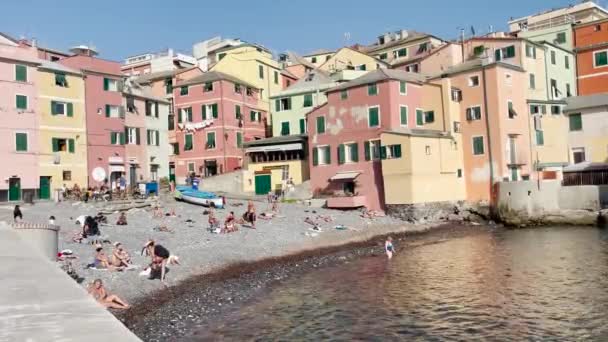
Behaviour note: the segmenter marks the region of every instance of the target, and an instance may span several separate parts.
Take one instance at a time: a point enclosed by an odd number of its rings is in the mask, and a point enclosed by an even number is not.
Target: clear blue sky
[[[42,46],[65,50],[74,45],[92,43],[101,53],[101,57],[118,60],[131,55],[168,48],[189,52],[193,43],[218,35],[241,38],[246,41],[260,43],[275,52],[289,50],[304,53],[320,48],[332,49],[345,45],[344,32],[350,32],[349,45],[355,43],[368,44],[386,30],[412,29],[433,34],[446,39],[458,37],[458,27],[475,27],[477,33],[486,33],[490,24],[496,29],[506,29],[509,17],[519,17],[550,8],[563,6],[578,0],[509,0],[505,1],[471,0],[424,0],[420,1],[398,0],[365,1],[357,0],[254,0],[98,0],[9,0],[2,3],[2,17],[0,31],[19,37],[36,37]]]

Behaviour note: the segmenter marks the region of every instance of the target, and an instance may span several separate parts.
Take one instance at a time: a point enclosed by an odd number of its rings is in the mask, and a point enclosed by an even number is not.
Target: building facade
[[[608,163],[608,94],[595,94],[576,97],[567,99],[567,105],[564,110],[569,119],[567,127],[568,135],[567,143],[568,143],[570,158],[570,163],[575,164],[585,162]]]
[[[608,19],[604,19],[599,21],[583,24],[579,24],[574,27],[575,43],[577,58],[578,81],[579,95],[590,95],[608,92]]]

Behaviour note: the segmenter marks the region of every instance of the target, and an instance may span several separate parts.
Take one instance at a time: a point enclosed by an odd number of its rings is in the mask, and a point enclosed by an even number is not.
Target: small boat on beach
[[[175,199],[183,201],[188,203],[200,205],[209,207],[218,208],[223,208],[224,206],[223,199],[215,193],[197,190],[187,186],[177,186],[174,195]]]

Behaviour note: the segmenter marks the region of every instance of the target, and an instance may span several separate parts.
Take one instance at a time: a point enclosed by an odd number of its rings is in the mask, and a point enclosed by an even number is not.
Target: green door
[[[518,169],[516,168],[512,168],[511,171],[511,181],[518,181]]]
[[[255,175],[255,193],[258,195],[264,195],[268,194],[271,190],[271,174],[257,174],[259,175]]]
[[[176,177],[175,176],[175,166],[174,164],[170,164],[169,167],[169,181],[174,183],[175,184]]]
[[[50,199],[51,190],[50,187],[50,177],[45,176],[41,176],[40,178],[39,193],[39,198],[47,200]]]
[[[10,178],[9,183],[9,201],[17,201],[21,200],[21,196],[20,179],[18,178]]]

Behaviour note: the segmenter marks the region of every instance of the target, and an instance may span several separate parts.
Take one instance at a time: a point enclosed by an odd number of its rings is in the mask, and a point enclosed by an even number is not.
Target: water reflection
[[[320,340],[471,340],[476,339],[507,340],[607,340],[608,331],[605,327],[608,298],[606,289],[608,285],[608,233],[590,228],[552,228],[554,229],[484,231],[439,243],[423,243],[397,246],[398,252],[390,262],[383,257],[370,257],[347,264],[307,273],[286,282],[218,322],[209,322],[198,329],[188,340],[216,339],[231,340],[291,340],[295,339]]]

